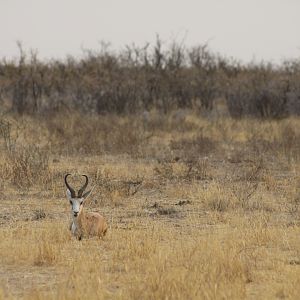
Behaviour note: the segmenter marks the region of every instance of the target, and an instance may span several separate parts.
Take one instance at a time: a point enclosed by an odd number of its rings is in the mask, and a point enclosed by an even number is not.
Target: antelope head
[[[72,174],[66,174],[65,177],[65,182],[67,189],[66,193],[67,195],[68,200],[69,200],[72,207],[72,213],[75,218],[81,213],[85,199],[90,195],[91,191],[92,190],[85,192],[85,190],[88,184],[88,178],[86,175],[82,175],[86,180],[84,184],[79,190],[76,197],[76,193],[74,189],[69,185],[67,181],[67,177]]]

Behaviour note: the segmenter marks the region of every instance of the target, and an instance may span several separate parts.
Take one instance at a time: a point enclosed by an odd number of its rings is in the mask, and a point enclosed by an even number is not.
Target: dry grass
[[[65,118],[57,116],[47,121],[24,117],[16,121],[10,116],[11,132],[0,137],[1,202],[0,223],[0,299],[266,299],[277,298],[298,299],[300,294],[299,284],[300,268],[300,219],[299,215],[300,195],[299,158],[300,120],[291,118],[279,121],[266,121],[221,119],[210,121],[191,114],[187,115],[180,129],[172,125],[172,117],[162,118],[153,111],[146,127],[139,118],[110,116],[85,118],[84,123],[76,114]],[[95,188],[93,197],[89,199],[86,210],[100,211],[108,220],[109,230],[104,240],[90,239],[78,241],[71,236],[68,229],[70,214],[62,178],[67,171],[77,174],[88,173]],[[21,154],[26,156],[26,168],[19,168]],[[34,140],[34,151],[22,153]],[[79,176],[74,178],[74,185],[80,185]]]

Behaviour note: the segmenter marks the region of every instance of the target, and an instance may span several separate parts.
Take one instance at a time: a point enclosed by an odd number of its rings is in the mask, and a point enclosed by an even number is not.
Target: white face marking
[[[72,198],[71,195],[70,191],[67,188],[67,198],[69,199],[72,209],[72,215],[77,218],[82,208],[84,200],[84,198]]]
[[[74,198],[70,200],[70,204],[72,205],[72,212],[75,217],[80,213],[83,203],[83,199],[81,198]]]

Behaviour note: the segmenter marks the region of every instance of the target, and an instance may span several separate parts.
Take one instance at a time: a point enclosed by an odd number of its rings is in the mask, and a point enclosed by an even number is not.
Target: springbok
[[[106,233],[108,228],[107,224],[103,216],[98,213],[92,212],[84,213],[83,205],[86,199],[90,194],[92,190],[85,192],[85,190],[88,184],[88,176],[82,175],[86,180],[83,186],[79,190],[77,196],[75,190],[69,185],[67,181],[67,177],[72,174],[66,174],[64,179],[67,189],[66,193],[72,207],[72,215],[73,219],[70,228],[72,234],[80,240],[84,237],[88,237],[93,236],[103,237]]]

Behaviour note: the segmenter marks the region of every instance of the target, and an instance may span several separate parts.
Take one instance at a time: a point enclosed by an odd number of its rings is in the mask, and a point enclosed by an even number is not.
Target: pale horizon
[[[148,42],[154,45],[157,33],[166,45],[172,41],[184,42],[187,47],[208,43],[209,47],[213,52],[245,62],[256,61],[265,61],[275,63],[300,58],[300,36],[298,32],[300,21],[298,14],[300,10],[300,1],[292,0],[283,1],[277,0],[247,0],[243,1],[233,0],[193,0],[179,1],[163,0],[143,1],[133,0],[123,1],[113,0],[109,1],[99,0],[76,1],[66,0],[29,0],[25,1],[15,0],[0,0],[0,58],[17,58],[19,53],[16,41],[21,41],[24,49],[27,53],[31,49],[38,51],[38,56],[42,59],[62,59],[69,55],[79,58],[83,53],[83,49],[99,50],[101,41],[110,42],[112,50],[119,50],[133,43],[138,46],[143,46]]]

